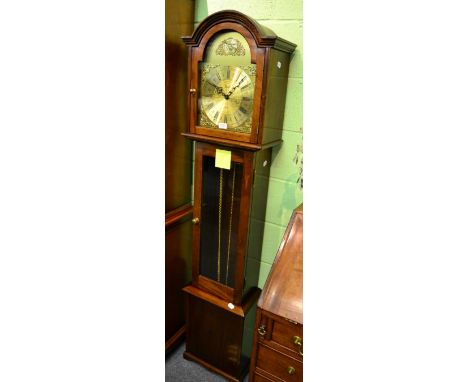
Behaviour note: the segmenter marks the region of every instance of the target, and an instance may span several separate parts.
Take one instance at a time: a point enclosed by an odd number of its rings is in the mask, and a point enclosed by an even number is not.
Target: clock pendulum
[[[217,268],[217,281],[220,282],[221,252],[221,233],[222,211],[222,205],[223,183],[223,169],[220,169],[219,186],[219,198],[218,219],[218,247]]]
[[[226,269],[226,273],[225,282],[226,286],[228,284],[229,268],[230,255],[231,247],[232,222],[233,207],[234,199],[235,182],[236,172],[236,167],[234,164],[233,172],[231,197],[230,210],[229,218],[228,239],[227,252]]]
[[[188,49],[189,92],[188,97],[189,116],[187,129],[183,136],[195,141],[193,222],[192,283],[183,289],[187,298],[186,350],[183,357],[197,362],[231,381],[241,381],[248,371],[249,358],[252,346],[255,305],[260,293],[258,286],[272,147],[281,144],[286,92],[290,57],[296,45],[285,40],[247,16],[237,11],[221,11],[211,15],[201,22],[191,36],[182,37]]]
[[[223,262],[225,266],[223,271],[224,277],[224,284],[228,286],[229,274],[229,268],[231,257],[231,247],[233,215],[235,193],[236,181],[236,165],[234,165],[232,170],[228,174],[227,182],[228,187],[231,182],[230,198],[227,202],[223,198],[225,173],[223,169],[219,169],[218,203],[217,220],[217,230],[218,234],[217,241],[217,282],[221,282],[222,276],[221,270]],[[229,203],[227,239],[227,244],[224,251],[223,248],[222,242],[223,222],[223,205]]]

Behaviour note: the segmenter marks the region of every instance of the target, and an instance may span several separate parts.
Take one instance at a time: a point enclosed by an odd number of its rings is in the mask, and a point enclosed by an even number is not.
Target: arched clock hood
[[[269,28],[258,23],[257,21],[242,13],[234,10],[227,10],[214,13],[203,20],[190,36],[181,37],[187,46],[198,46],[206,32],[216,25],[221,23],[232,22],[242,25],[249,31],[256,43],[257,47],[271,47],[288,53],[292,53],[296,47],[296,45],[278,36]]]

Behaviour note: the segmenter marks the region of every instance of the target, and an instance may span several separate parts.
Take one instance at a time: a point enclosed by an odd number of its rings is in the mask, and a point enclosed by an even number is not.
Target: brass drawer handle
[[[290,375],[294,374],[296,370],[295,369],[294,367],[290,366],[289,366],[287,370]]]
[[[195,94],[196,93],[196,89],[192,88],[189,90],[191,94]]]
[[[264,336],[266,333],[266,329],[265,325],[261,325],[258,329],[258,333],[262,336]]]
[[[302,347],[302,341],[301,337],[297,336],[294,336],[293,339],[294,344],[298,346],[298,351],[301,356],[303,356]]]
[[[193,224],[195,225],[199,224],[200,221],[199,218],[193,218],[192,221]]]

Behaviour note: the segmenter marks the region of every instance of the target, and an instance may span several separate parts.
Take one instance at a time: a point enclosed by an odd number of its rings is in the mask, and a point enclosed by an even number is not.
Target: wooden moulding
[[[216,138],[208,136],[203,136],[195,134],[189,133],[182,133],[180,134],[192,140],[216,144],[223,146],[234,148],[243,149],[251,151],[257,151],[261,150],[281,144],[284,140],[280,139],[270,142],[267,144],[257,144],[235,141],[227,139],[221,138]]]
[[[185,337],[186,331],[186,325],[183,325],[170,339],[165,342],[165,352],[167,353],[172,350],[175,349],[176,346],[182,342]]]
[[[179,208],[170,212],[165,215],[165,226],[166,228],[176,223],[191,217],[192,215],[193,208],[191,204],[187,204]]]
[[[235,10],[227,10],[214,13],[203,20],[191,36],[186,36],[181,39],[189,46],[198,45],[206,31],[220,23],[230,22],[242,25],[244,27],[251,33],[258,47],[273,47],[276,49],[291,53],[293,52],[297,45],[279,37],[270,29],[260,24],[253,19]]]
[[[214,280],[210,279],[199,274],[197,278],[193,280],[193,284],[197,287],[221,298],[227,301],[234,301],[234,292],[233,288],[231,288],[223,284],[219,283]]]
[[[210,303],[216,306],[232,313],[241,317],[245,317],[246,314],[259,298],[261,291],[259,288],[252,288],[249,292],[244,298],[241,305],[234,305],[234,308],[232,309],[228,307],[228,302],[210,293],[206,292],[191,285],[184,287],[183,291],[187,293]]]

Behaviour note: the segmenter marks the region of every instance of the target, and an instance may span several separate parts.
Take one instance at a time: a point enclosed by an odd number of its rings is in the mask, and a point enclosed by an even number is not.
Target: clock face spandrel
[[[251,63],[250,47],[245,39],[239,32],[224,32],[214,36],[207,46],[204,61],[199,64],[200,92],[198,103],[198,125],[203,127],[250,134],[252,126],[252,118],[256,73],[256,65]]]

